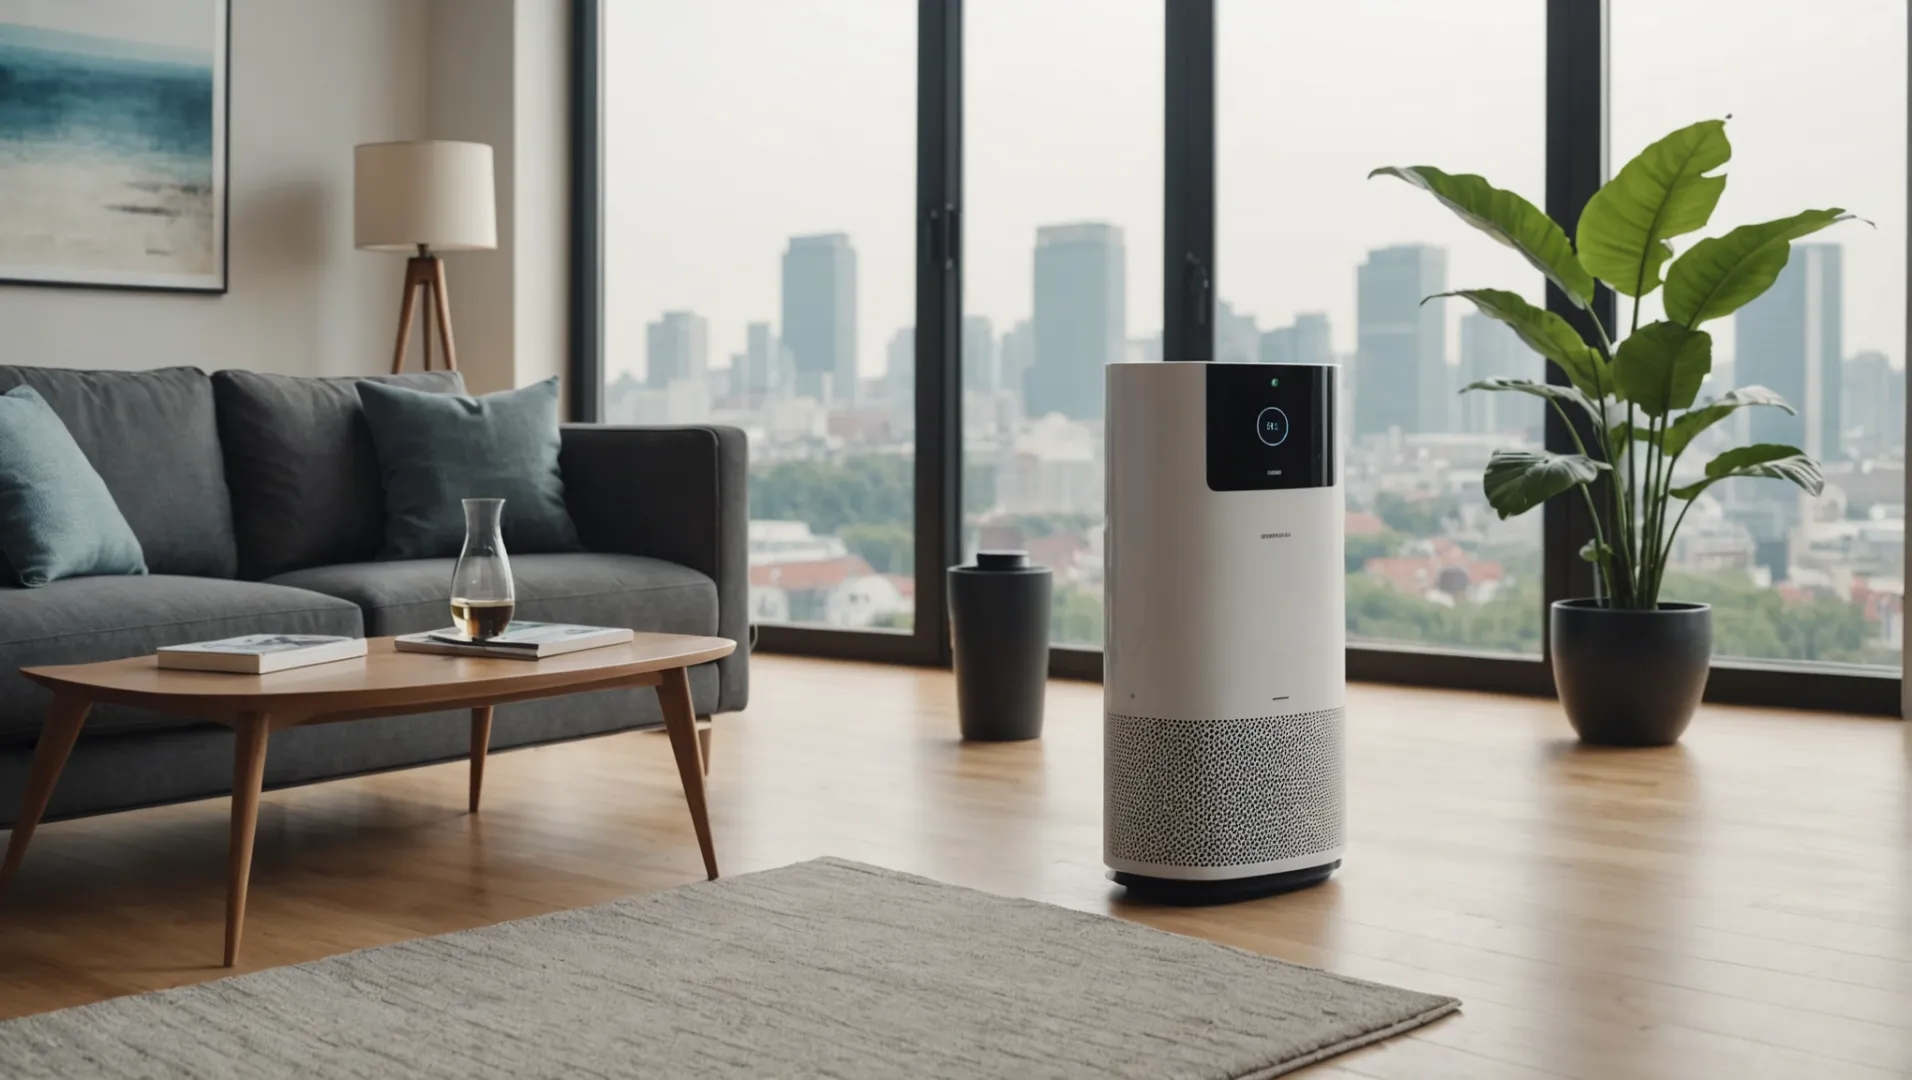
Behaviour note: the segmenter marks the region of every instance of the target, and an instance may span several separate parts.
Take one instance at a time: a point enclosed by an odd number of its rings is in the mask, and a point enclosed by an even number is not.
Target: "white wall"
[[[421,137],[428,133],[429,0],[233,0],[231,30],[229,293],[217,296],[0,285],[0,363],[91,368],[141,368],[180,364],[302,374],[367,373],[389,368],[403,263],[395,256],[358,252],[352,246],[352,147],[358,142]]]
[[[559,0],[434,0],[429,126],[432,137],[483,142],[493,146],[496,169],[499,250],[447,258],[460,365],[470,389],[482,393],[524,385],[565,372],[568,353],[569,4]]]
[[[390,369],[404,263],[400,256],[356,251],[352,242],[352,147],[361,142],[428,137],[479,141],[495,147],[499,250],[446,256],[460,367],[474,393],[505,389],[565,373],[568,348],[569,4],[561,0],[232,0],[229,292],[222,296],[0,285],[0,363],[88,368],[142,368],[181,364],[307,375],[372,373]]]

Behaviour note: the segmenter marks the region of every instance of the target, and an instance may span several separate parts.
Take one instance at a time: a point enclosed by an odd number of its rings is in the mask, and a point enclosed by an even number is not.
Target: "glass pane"
[[[913,363],[916,40],[915,5],[831,0],[651,0],[605,5],[605,420],[614,423],[728,423],[746,429],[750,440],[750,597],[753,621],[906,631],[913,619]]]
[[[1163,6],[1160,0],[977,0],[965,6],[966,310],[964,325],[964,547],[1023,548],[1054,571],[1053,641],[1062,645],[1099,647],[1102,640],[1102,566],[1104,366],[1112,361],[1160,357],[1163,184]]]
[[[1542,303],[1542,280],[1519,256],[1460,222],[1427,195],[1393,179],[1363,179],[1377,166],[1425,164],[1481,175],[1540,204],[1544,194],[1544,8],[1530,0],[1473,0],[1465,5],[1408,0],[1222,0],[1218,11],[1217,226],[1218,353],[1223,360],[1339,363],[1342,367],[1349,642],[1383,642],[1535,655],[1542,645],[1541,518],[1537,512],[1503,522],[1486,506],[1480,472],[1494,449],[1541,446],[1543,418],[1537,400],[1509,395],[1457,394],[1460,385],[1492,375],[1543,379],[1542,360],[1463,301],[1421,300],[1446,289],[1487,286],[1513,290]]]
[[[1674,243],[1683,252],[1699,237],[1813,208],[1844,207],[1877,223],[1839,225],[1800,242],[1772,290],[1731,316],[1706,324],[1714,339],[1714,364],[1703,397],[1747,384],[1776,389],[1799,410],[1795,417],[1772,409],[1748,410],[1709,431],[1680,461],[1681,482],[1700,476],[1705,462],[1721,450],[1757,441],[1799,446],[1823,461],[1828,486],[1816,501],[1781,480],[1733,480],[1717,486],[1695,503],[1674,543],[1663,597],[1712,603],[1716,656],[1801,663],[1856,663],[1899,669],[1903,612],[1907,10],[1900,0],[1849,0],[1837,6],[1838,19],[1776,18],[1772,7],[1724,0],[1616,0],[1612,7],[1612,167],[1616,168],[1665,133],[1703,119],[1726,117],[1733,151],[1728,183],[1708,229]],[[1661,316],[1658,293],[1642,306],[1641,322]],[[1796,3],[1787,12],[1807,17],[1815,8]],[[1631,303],[1622,298],[1621,318],[1631,321]]]

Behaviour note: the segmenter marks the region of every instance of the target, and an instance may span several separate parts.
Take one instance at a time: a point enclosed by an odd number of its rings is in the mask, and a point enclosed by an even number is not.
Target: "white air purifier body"
[[[1107,463],[1104,856],[1118,883],[1171,900],[1206,902],[1280,891],[1325,880],[1342,859],[1345,834],[1344,719],[1345,690],[1344,497],[1336,451],[1336,366],[1154,362],[1113,364],[1107,368]]]

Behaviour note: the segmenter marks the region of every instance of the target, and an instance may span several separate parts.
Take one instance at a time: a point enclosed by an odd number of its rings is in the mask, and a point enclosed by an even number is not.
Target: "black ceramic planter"
[[[1677,742],[1702,698],[1709,672],[1712,642],[1710,606],[1703,604],[1661,602],[1656,612],[1605,608],[1593,599],[1555,601],[1550,610],[1550,645],[1554,678],[1560,701],[1580,739],[1588,744],[1623,746],[1660,746]]]

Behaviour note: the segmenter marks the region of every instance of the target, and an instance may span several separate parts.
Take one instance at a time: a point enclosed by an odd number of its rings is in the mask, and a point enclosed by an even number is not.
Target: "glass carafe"
[[[454,626],[467,637],[478,640],[494,637],[504,632],[511,621],[515,605],[514,584],[501,532],[503,498],[463,499],[467,531],[451,584],[450,605]]]

